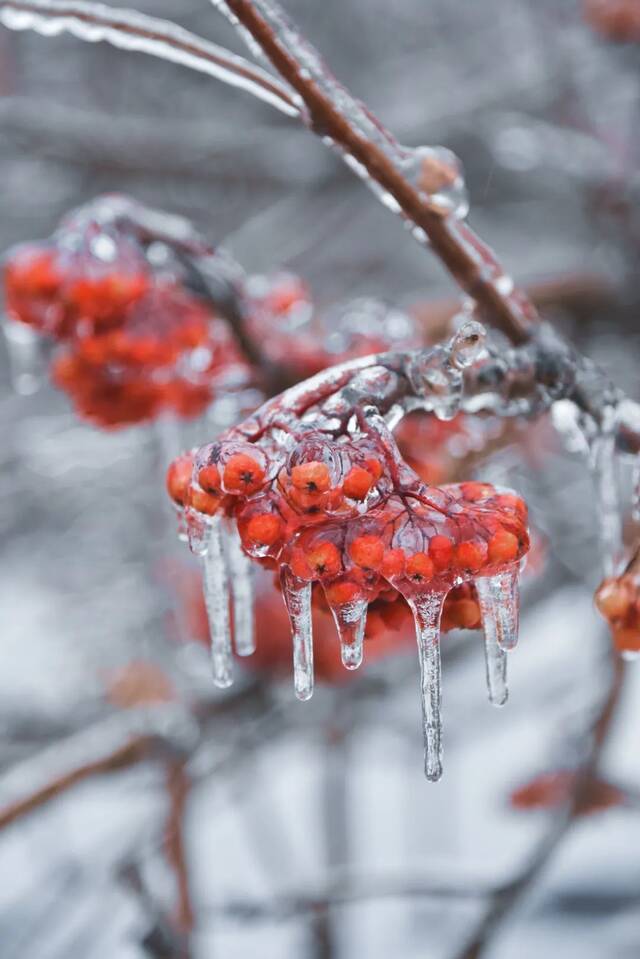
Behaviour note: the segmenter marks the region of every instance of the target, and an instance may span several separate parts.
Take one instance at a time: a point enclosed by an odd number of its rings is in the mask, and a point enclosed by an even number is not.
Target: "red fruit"
[[[328,467],[324,463],[317,461],[312,461],[292,467],[291,476],[291,481],[296,489],[310,493],[326,492],[331,488],[331,479]]]
[[[373,458],[365,459],[365,466],[368,472],[372,474],[374,481],[378,481],[382,477],[384,470],[382,463],[378,460]]]
[[[349,548],[349,553],[354,563],[364,569],[371,570],[378,570],[382,564],[384,553],[384,545],[380,538],[374,535],[363,535],[354,539]]]
[[[186,505],[188,505],[199,512],[208,515],[214,515],[218,510],[222,502],[222,497],[210,494],[190,487],[186,501]]]
[[[438,570],[446,569],[451,563],[453,553],[454,545],[452,541],[449,537],[442,535],[437,535],[432,537],[429,543],[429,555],[435,566]]]
[[[338,575],[341,569],[341,555],[339,550],[333,543],[327,542],[318,542],[305,551],[305,559],[314,577],[319,578],[332,578]]]
[[[359,500],[364,500],[374,484],[374,477],[369,471],[358,466],[354,466],[346,475],[343,482],[343,491],[346,496],[352,499]]]
[[[388,581],[403,574],[405,569],[405,555],[402,549],[397,548],[386,551],[383,558],[381,573]]]
[[[489,541],[488,548],[489,561],[493,564],[503,564],[511,562],[517,558],[519,551],[519,541],[516,535],[503,528],[496,531]]]
[[[325,593],[327,600],[330,604],[338,606],[347,604],[361,597],[361,591],[357,584],[347,580],[341,580],[330,584],[325,589]]]
[[[260,464],[252,457],[243,453],[232,454],[226,463],[223,474],[224,485],[227,491],[242,494],[248,494],[256,491],[264,481],[265,473]]]
[[[408,578],[415,582],[427,582],[433,578],[435,571],[434,564],[427,554],[423,552],[420,552],[415,554],[407,559],[405,571]]]
[[[198,473],[198,481],[203,490],[208,493],[215,494],[219,494],[221,490],[220,474],[218,468],[215,464],[211,464],[200,469]]]
[[[595,598],[595,602],[598,609],[605,618],[610,621],[623,618],[629,609],[630,605],[630,600],[626,589],[623,583],[616,579],[607,579],[601,584],[596,593]]]
[[[174,459],[167,470],[166,479],[166,485],[169,495],[175,503],[181,506],[185,505],[188,490],[191,480],[193,464],[193,460],[189,454],[185,454]]]
[[[278,517],[270,513],[264,513],[253,516],[247,525],[246,530],[246,538],[252,543],[257,545],[270,546],[274,544],[280,537],[282,530],[282,522]]]
[[[462,542],[455,547],[454,565],[459,569],[471,572],[475,572],[481,569],[487,560],[488,551],[486,543],[480,540]]]

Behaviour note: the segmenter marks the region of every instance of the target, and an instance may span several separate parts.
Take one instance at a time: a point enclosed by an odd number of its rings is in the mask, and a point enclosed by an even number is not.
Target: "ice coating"
[[[439,638],[443,608],[449,592],[454,596],[452,620],[477,626],[479,601],[486,633],[487,675],[491,701],[501,705],[506,700],[505,653],[516,643],[518,615],[517,585],[521,559],[529,549],[526,504],[511,491],[480,482],[427,486],[402,458],[390,427],[409,410],[424,409],[446,417],[459,408],[461,391],[457,374],[483,351],[482,329],[472,322],[461,327],[447,344],[426,350],[377,354],[348,362],[317,375],[273,399],[220,438],[176,460],[169,471],[168,488],[178,508],[184,509],[193,547],[200,552],[222,520],[236,526],[243,553],[267,567],[279,569],[292,630],[295,691],[299,699],[308,699],[313,690],[312,592],[321,591],[335,620],[345,668],[356,669],[362,660],[367,609],[382,596],[402,596],[413,612],[421,666],[426,770],[428,778],[437,779],[441,773],[440,666]],[[207,603],[216,616],[229,597]],[[220,636],[220,622],[211,624],[212,635]],[[245,576],[236,569],[234,581]]]

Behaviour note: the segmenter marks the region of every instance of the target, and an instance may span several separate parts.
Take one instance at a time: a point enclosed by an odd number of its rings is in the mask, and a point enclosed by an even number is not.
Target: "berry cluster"
[[[153,419],[166,410],[187,418],[198,414],[209,404],[216,388],[242,378],[242,367],[224,322],[212,310],[210,305],[189,291],[180,265],[167,248],[155,249],[156,265],[145,244],[137,241],[125,225],[104,218],[105,202],[100,200],[67,218],[50,241],[23,245],[8,253],[3,271],[8,318],[26,325],[57,343],[52,369],[53,381],[69,394],[80,416],[107,428]]]
[[[371,435],[333,440],[310,433],[302,436],[288,452],[264,442],[259,446],[232,439],[203,447],[194,459],[187,455],[174,462],[169,471],[168,488],[175,502],[187,509],[188,520],[194,521],[193,513],[210,517],[222,512],[236,521],[244,550],[251,556],[288,567],[298,580],[321,583],[329,606],[339,608],[362,598],[371,602],[390,587],[408,598],[435,585],[448,590],[479,575],[487,576],[519,561],[528,547],[525,506],[517,496],[477,482],[444,487],[435,491],[416,480],[412,485],[398,484],[382,441]],[[458,598],[462,622],[477,623],[477,607],[469,595]]]

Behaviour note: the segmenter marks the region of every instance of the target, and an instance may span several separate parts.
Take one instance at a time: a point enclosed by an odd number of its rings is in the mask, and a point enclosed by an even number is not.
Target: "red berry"
[[[382,575],[388,580],[400,576],[404,573],[405,565],[405,555],[402,549],[399,548],[386,551],[383,558],[382,567]]]
[[[255,544],[266,546],[271,546],[279,539],[282,529],[282,524],[278,516],[268,513],[254,515],[247,525],[246,532],[246,536],[249,541]]]
[[[326,492],[331,488],[331,479],[328,467],[324,463],[317,461],[312,461],[292,467],[291,476],[291,481],[296,489],[310,493]]]
[[[455,566],[459,569],[471,572],[475,572],[481,569],[487,560],[488,551],[486,543],[480,540],[473,540],[460,543],[456,546],[454,560]]]
[[[188,491],[188,495],[186,499],[186,504],[201,513],[208,515],[214,515],[218,510],[223,500],[222,497],[210,494],[194,488],[190,487]]]
[[[345,605],[353,601],[361,596],[361,591],[357,584],[347,580],[339,580],[325,587],[325,595],[329,603],[336,606]]]
[[[496,531],[489,541],[488,548],[489,561],[493,564],[502,564],[512,562],[517,558],[520,546],[517,536],[505,529],[501,528]]]
[[[454,545],[452,541],[449,537],[442,535],[437,535],[432,537],[429,543],[429,555],[435,566],[439,571],[445,569],[450,565],[453,554]]]
[[[225,488],[230,492],[242,494],[248,494],[256,491],[264,481],[265,475],[263,468],[252,456],[242,453],[236,453],[229,458],[224,468],[223,479]]]
[[[349,553],[354,563],[362,568],[370,570],[375,570],[379,569],[382,563],[384,554],[384,545],[380,538],[374,535],[365,534],[358,537],[353,540],[349,548]]]
[[[341,555],[339,550],[333,543],[327,542],[320,542],[315,544],[310,548],[305,551],[305,557],[308,564],[314,575],[318,577],[334,578],[340,571],[341,567]]]
[[[343,485],[343,491],[346,496],[352,499],[361,500],[365,499],[374,483],[374,477],[369,471],[358,466],[353,466],[344,478]]]
[[[175,503],[181,506],[185,505],[188,489],[191,482],[193,463],[192,457],[187,453],[174,459],[167,470],[166,479],[166,485],[169,495]]]
[[[198,482],[204,491],[213,494],[220,493],[221,486],[219,470],[215,464],[211,464],[200,469],[198,473]]]
[[[407,559],[405,572],[407,577],[415,582],[427,582],[433,578],[435,571],[434,564],[427,554],[423,552],[420,552],[415,554]]]

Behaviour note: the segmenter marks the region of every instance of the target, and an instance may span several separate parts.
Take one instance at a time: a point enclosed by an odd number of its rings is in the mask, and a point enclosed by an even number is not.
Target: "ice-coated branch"
[[[33,30],[45,36],[52,36],[67,32],[79,39],[91,42],[106,42],[120,49],[140,52],[187,67],[244,90],[289,116],[297,116],[299,110],[289,90],[265,70],[215,44],[205,40],[169,21],[144,15],[136,11],[116,10],[103,4],[73,0],[1,0],[0,5],[0,22],[12,30]]]
[[[490,249],[466,224],[456,211],[440,204],[435,184],[443,174],[446,180],[448,163],[426,148],[411,150],[400,146],[371,113],[335,80],[318,54],[289,22],[278,6],[271,0],[211,0],[233,23],[246,31],[285,81],[298,95],[306,108],[311,128],[342,155],[346,163],[372,187],[387,207],[400,214],[411,224],[413,234],[419,241],[428,243],[463,290],[477,302],[483,318],[502,330],[516,343],[525,341],[536,326],[537,313],[532,303],[505,272]]]

